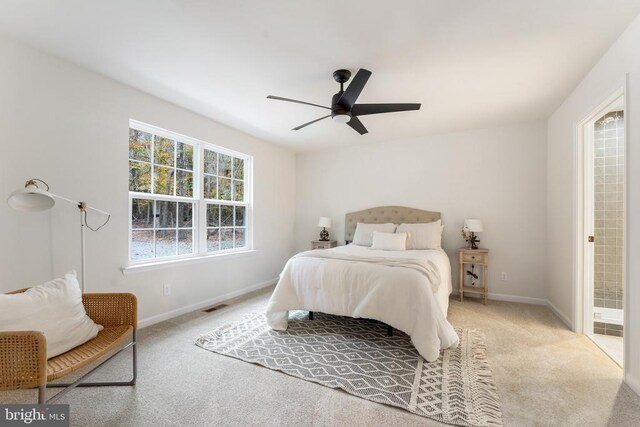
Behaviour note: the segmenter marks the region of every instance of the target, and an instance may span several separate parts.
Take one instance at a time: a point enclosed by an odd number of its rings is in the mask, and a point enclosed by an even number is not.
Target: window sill
[[[201,263],[223,258],[227,259],[252,255],[258,252],[254,249],[241,251],[218,254],[203,255],[184,259],[179,259],[139,264],[128,266],[121,269],[123,275],[127,275],[160,269],[171,267],[179,267],[187,265]]]

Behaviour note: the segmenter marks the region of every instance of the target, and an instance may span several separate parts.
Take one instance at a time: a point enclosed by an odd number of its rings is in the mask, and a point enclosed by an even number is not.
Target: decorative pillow
[[[387,233],[375,231],[373,233],[372,245],[371,249],[402,251],[406,250],[407,233]]]
[[[33,287],[22,293],[8,295],[0,293],[0,331],[26,331],[31,330],[44,332],[47,343],[47,358],[57,356],[94,338],[103,327],[94,323],[92,319],[87,316],[82,300],[81,290],[74,271],[66,274],[64,279],[58,279]]]
[[[371,246],[373,238],[373,232],[376,231],[390,233],[395,233],[396,225],[391,223],[379,224],[375,224],[357,223],[357,224],[352,243],[359,246]]]
[[[408,234],[407,245],[407,249],[413,250],[418,249],[441,249],[441,240],[443,228],[441,224],[441,220],[434,221],[436,222],[426,223],[406,224],[404,223],[399,225],[396,231],[398,233],[404,232]]]

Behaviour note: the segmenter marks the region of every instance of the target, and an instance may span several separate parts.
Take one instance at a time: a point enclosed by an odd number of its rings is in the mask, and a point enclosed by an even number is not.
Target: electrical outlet
[[[501,281],[507,281],[508,279],[508,273],[506,272],[502,272],[501,275]]]
[[[163,289],[163,296],[167,296],[171,295],[171,288],[170,284],[164,284]]]

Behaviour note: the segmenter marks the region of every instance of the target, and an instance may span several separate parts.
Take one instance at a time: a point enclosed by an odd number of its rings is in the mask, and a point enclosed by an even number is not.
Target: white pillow
[[[429,223],[403,224],[405,223],[399,225],[396,231],[398,233],[406,232],[408,234],[407,245],[407,249],[413,250],[420,249],[441,249],[441,242],[443,227],[440,220]]]
[[[66,274],[64,279],[57,279],[29,289],[23,293],[10,295],[0,294],[0,331],[26,331],[31,330],[44,332],[47,343],[47,358],[57,356],[94,338],[103,327],[94,323],[92,319],[88,317],[82,302],[82,296],[75,272],[71,272]]]
[[[357,223],[357,224],[352,243],[359,246],[371,246],[373,238],[373,232],[376,231],[389,233],[393,233],[396,229],[396,225],[391,223],[379,224],[375,224]]]
[[[406,250],[407,233],[387,233],[375,231],[373,233],[372,245],[371,249],[387,250],[402,251]]]

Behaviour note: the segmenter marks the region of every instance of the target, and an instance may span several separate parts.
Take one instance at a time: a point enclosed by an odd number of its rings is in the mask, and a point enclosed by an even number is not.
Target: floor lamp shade
[[[26,183],[24,188],[14,191],[7,200],[8,205],[13,209],[25,212],[37,212],[51,209],[55,204],[55,200],[53,196],[46,190],[39,188],[37,184],[34,180],[31,180]]]

